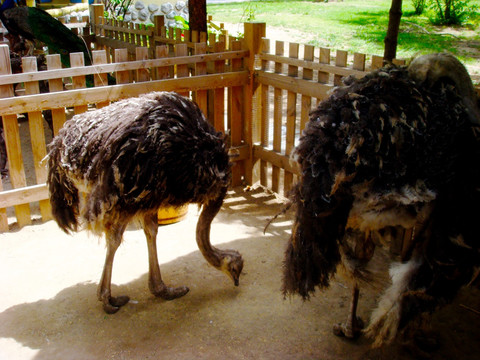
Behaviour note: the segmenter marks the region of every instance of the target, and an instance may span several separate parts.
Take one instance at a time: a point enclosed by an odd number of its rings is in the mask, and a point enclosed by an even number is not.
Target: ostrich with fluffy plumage
[[[216,268],[226,273],[237,286],[243,266],[242,256],[236,250],[220,250],[210,245],[210,226],[221,207],[229,185],[231,176],[229,157],[223,135],[216,132],[194,102],[175,93],[155,92],[138,97],[126,99],[97,110],[76,115],[67,122],[49,146],[48,163],[48,185],[53,215],[60,228],[68,233],[84,227],[98,235],[105,233],[107,250],[105,264],[97,294],[106,313],[114,313],[130,299],[126,296],[111,297],[112,267],[115,253],[122,241],[123,234],[129,222],[136,220],[143,226],[148,246],[149,270],[149,290],[156,296],[169,300],[184,296],[188,291],[188,287],[169,287],[163,282],[157,257],[156,240],[158,228],[157,214],[160,207],[179,207],[185,204],[196,203],[203,206],[196,228],[196,237],[199,248],[207,261]]]
[[[292,201],[296,209],[296,216],[285,259],[283,290],[285,294],[299,293],[305,300],[318,288],[327,288],[333,275],[340,269],[353,283],[352,301],[347,321],[334,326],[334,333],[351,338],[356,337],[363,326],[356,315],[360,284],[374,282],[367,266],[377,246],[388,242],[395,230],[409,230],[413,235],[406,241],[401,262],[391,266],[392,285],[387,289],[373,313],[366,333],[373,337],[375,347],[391,342],[400,335],[411,337],[410,330],[440,305],[452,300],[459,288],[470,280],[475,267],[480,265],[480,230],[477,224],[480,214],[480,141],[478,134],[480,115],[478,100],[468,73],[462,64],[452,55],[441,53],[418,57],[407,67],[389,66],[370,73],[361,79],[349,78],[313,111],[295,153],[302,171],[300,180],[292,192]]]

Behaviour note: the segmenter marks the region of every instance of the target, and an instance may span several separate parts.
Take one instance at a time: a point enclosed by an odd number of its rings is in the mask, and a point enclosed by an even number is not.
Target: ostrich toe
[[[350,339],[355,339],[360,335],[361,331],[364,327],[364,323],[362,319],[358,317],[354,317],[356,318],[352,318],[352,321],[347,320],[345,323],[338,323],[333,326],[333,332],[336,336],[343,337]]]
[[[109,314],[113,314],[117,312],[120,308],[121,307],[128,303],[130,299],[129,298],[128,296],[120,296],[116,297],[110,297],[104,300],[103,308],[105,312]]]
[[[156,289],[151,289],[152,294],[165,300],[173,300],[175,299],[183,296],[189,292],[189,288],[185,286],[175,287],[168,287],[164,285]]]

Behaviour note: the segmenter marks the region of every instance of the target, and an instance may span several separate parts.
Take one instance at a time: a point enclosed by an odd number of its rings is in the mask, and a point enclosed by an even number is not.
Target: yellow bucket
[[[184,205],[180,207],[167,207],[159,209],[158,214],[158,224],[163,225],[172,224],[183,220],[186,216],[188,212],[188,205]]]

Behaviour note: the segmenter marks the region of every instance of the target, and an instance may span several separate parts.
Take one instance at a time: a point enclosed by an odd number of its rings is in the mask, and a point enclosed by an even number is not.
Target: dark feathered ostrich
[[[409,67],[387,67],[371,73],[361,79],[347,79],[345,86],[338,88],[313,111],[295,153],[302,170],[301,179],[294,189],[292,198],[296,208],[296,216],[290,241],[286,252],[283,289],[285,294],[298,293],[305,299],[318,288],[327,288],[331,278],[340,268],[353,282],[353,298],[347,322],[334,326],[334,333],[352,338],[357,335],[362,326],[356,316],[360,283],[373,281],[366,268],[378,244],[388,242],[387,234],[397,229],[411,229],[412,235],[401,263],[391,267],[392,286],[384,293],[366,331],[374,340],[374,346],[388,343],[401,334],[406,335],[413,320],[418,320],[441,304],[452,299],[459,288],[471,279],[473,269],[480,264],[479,244],[480,240],[480,140],[477,134],[480,117],[478,102],[473,86],[466,70],[456,58],[447,54],[433,54],[416,58]]]
[[[140,97],[127,99],[98,110],[77,115],[67,122],[51,143],[48,156],[48,184],[53,215],[59,226],[66,232],[75,231],[82,225],[98,235],[105,233],[107,249],[105,265],[98,291],[98,297],[107,313],[114,313],[129,300],[127,296],[111,297],[111,279],[114,256],[129,221],[136,219],[142,224],[147,239],[149,258],[149,288],[154,295],[169,300],[185,295],[188,291],[187,287],[167,287],[162,280],[157,258],[156,241],[158,224],[157,213],[159,208],[165,206],[177,207],[189,203],[197,203],[204,206],[197,223],[196,236],[199,248],[208,262],[231,277],[237,286],[243,266],[242,256],[235,250],[218,250],[210,244],[210,225],[222,205],[231,176],[229,160],[223,137],[207,121],[197,105],[188,99],[174,93],[154,92]]]

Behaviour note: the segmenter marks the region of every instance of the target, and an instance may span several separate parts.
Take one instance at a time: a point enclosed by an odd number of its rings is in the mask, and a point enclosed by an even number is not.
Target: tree
[[[400,24],[402,13],[402,0],[392,0],[391,7],[389,13],[389,19],[387,32],[386,36],[384,40],[385,45],[384,54],[384,62],[391,62],[396,56],[396,51],[398,40],[398,36]]]
[[[189,20],[189,26],[190,30],[196,30],[200,32],[207,32],[207,17],[206,4],[206,0],[188,0]]]

